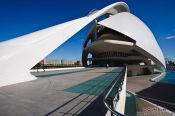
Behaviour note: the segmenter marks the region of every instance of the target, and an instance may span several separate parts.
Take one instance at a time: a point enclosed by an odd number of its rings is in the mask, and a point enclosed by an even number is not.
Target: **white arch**
[[[104,14],[108,13],[115,14],[119,12],[125,12],[129,11],[129,9],[126,3],[122,2],[118,2],[108,6],[91,15],[61,24],[45,29],[29,34],[0,43],[0,86],[3,86],[17,83],[36,79],[36,77],[32,76],[30,73],[30,69],[41,60],[71,37],[96,18]]]
[[[99,22],[99,24],[107,27],[117,31],[125,35],[126,35],[136,41],[136,45],[134,46],[136,50],[140,51],[140,53],[141,53],[149,58],[151,58],[158,66],[161,70],[165,70],[166,65],[165,64],[165,60],[162,52],[154,36],[148,27],[138,18],[132,14],[128,12],[121,12],[123,13],[116,14],[113,16]],[[115,22],[117,23],[114,23]]]

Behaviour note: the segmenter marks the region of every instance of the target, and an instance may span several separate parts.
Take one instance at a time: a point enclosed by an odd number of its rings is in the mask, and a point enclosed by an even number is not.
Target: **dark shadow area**
[[[104,97],[100,96],[92,102],[88,107],[81,112],[78,116],[105,116],[107,112],[107,109],[103,103],[103,98]]]
[[[68,104],[72,101],[76,99],[82,95],[83,94],[81,94],[77,96],[68,101],[60,106],[51,111],[44,116],[49,116],[50,115],[58,110]]]
[[[78,100],[82,95],[83,97],[83,94],[81,94],[77,96],[70,100],[58,107],[53,110],[45,115],[45,116],[49,116],[55,113],[55,112],[58,113],[58,114],[63,116],[69,114],[69,115],[78,116],[105,116],[106,112],[107,114],[107,109],[103,103],[103,97],[101,96],[95,97],[97,96],[87,95],[86,97],[74,104],[70,108],[71,103]],[[79,105],[81,104],[83,103],[83,105]],[[59,110],[62,109],[62,111]],[[67,108],[68,106],[68,110]]]
[[[157,83],[153,85],[152,86],[141,91],[137,92],[138,96],[143,98],[156,104],[166,108],[174,112],[175,112],[175,85],[162,83]]]
[[[79,95],[71,99],[65,103],[60,106],[59,106],[48,113],[44,116],[48,116],[54,114],[58,114],[63,116],[69,114],[67,115],[82,116],[105,116],[107,112],[107,108],[105,106],[103,102],[103,97],[111,87],[118,77],[118,73],[114,72],[116,73],[112,72],[115,73],[111,75],[110,73],[106,74],[103,75],[91,80],[81,83],[80,84],[73,87],[69,88],[65,90],[64,91],[76,93],[79,93]],[[111,95],[111,100],[113,99],[115,95]],[[81,98],[82,96],[83,98],[83,99]],[[103,79],[105,78],[106,80]],[[97,94],[98,92],[98,96]],[[86,97],[83,97],[84,96]]]
[[[79,95],[75,97],[58,107],[54,109],[45,115],[45,116],[49,116],[55,113],[59,113],[58,114],[63,116],[69,114],[69,115],[80,116],[105,116],[106,112],[107,114],[107,109],[103,103],[103,96],[100,96],[106,93],[109,88],[108,86],[102,93],[102,94],[98,96],[83,94],[79,94]],[[87,96],[82,99],[80,98],[84,95],[85,95]],[[94,88],[89,88],[92,89]],[[61,108],[61,112],[60,110]]]

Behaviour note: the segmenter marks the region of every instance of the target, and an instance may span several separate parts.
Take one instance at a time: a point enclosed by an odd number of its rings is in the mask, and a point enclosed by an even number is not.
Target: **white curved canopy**
[[[163,71],[165,68],[165,62],[163,54],[154,36],[148,27],[138,18],[132,14],[128,12],[124,12],[116,14],[115,15],[108,18],[99,22],[99,24],[107,27],[117,31],[131,38],[136,41],[136,49],[138,50],[144,55],[149,58],[151,58]]]
[[[122,2],[118,2],[108,6],[91,15],[61,24],[45,29],[32,33],[16,38],[0,43],[0,86],[3,86],[17,83],[32,80],[37,78],[33,76],[30,73],[30,69],[41,60],[43,59],[58,47],[70,38],[88,24],[95,19],[100,16],[104,14],[109,13],[113,14],[121,12],[125,12],[129,11],[129,9],[126,3]]]
[[[146,25],[136,17],[129,13],[129,9],[126,3],[122,2],[118,2],[108,6],[91,15],[87,16],[71,21],[61,24],[45,29],[29,34],[0,43],[0,87],[21,82],[37,79],[30,74],[30,69],[43,59],[58,47],[70,38],[88,24],[95,19],[107,13],[112,15],[114,15],[98,23],[115,30],[128,36],[136,41],[136,49],[140,50],[144,54],[149,58],[153,60],[163,69],[165,68],[165,64],[164,59],[162,52],[157,43],[153,35]],[[121,105],[117,105],[122,109],[121,113],[124,114],[124,110],[125,102]],[[131,43],[117,41],[117,44],[123,44],[132,45]],[[123,97],[121,101],[125,101],[125,97]],[[114,43],[113,41],[105,40],[109,42]],[[154,47],[150,47],[150,43],[152,46]]]
[[[136,47],[142,52],[152,59],[163,69],[165,68],[165,64],[164,57],[161,50],[156,41],[153,35],[147,26],[135,16],[129,13],[129,9],[126,3],[122,2],[118,2],[108,6],[91,15],[87,16],[71,21],[61,24],[45,29],[35,32],[19,37],[0,43],[0,86],[2,86],[32,80],[37,78],[30,74],[30,69],[43,59],[58,47],[70,38],[88,24],[95,19],[107,13],[112,14],[112,16],[98,23],[122,33],[135,40],[136,40]],[[153,48],[149,45],[154,46]]]

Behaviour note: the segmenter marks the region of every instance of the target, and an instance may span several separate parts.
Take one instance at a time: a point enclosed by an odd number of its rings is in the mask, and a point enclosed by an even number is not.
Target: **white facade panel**
[[[139,19],[135,16],[128,12],[123,12],[121,13],[115,14],[115,15],[108,18],[99,22],[99,24],[107,27],[117,31],[135,40],[136,42],[136,46],[137,46],[144,50],[154,57],[154,59],[152,60],[157,61],[157,60],[160,62],[156,62],[164,68],[165,68],[165,62],[163,54],[154,36],[148,27]]]

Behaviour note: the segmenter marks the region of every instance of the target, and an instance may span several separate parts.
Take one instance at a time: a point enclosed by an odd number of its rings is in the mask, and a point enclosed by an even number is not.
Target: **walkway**
[[[109,72],[105,72],[107,73],[103,75],[101,75],[95,78],[84,82],[79,84],[66,89],[65,90],[65,91],[70,92],[85,94],[100,96],[102,96],[106,95],[106,94],[105,90],[110,88],[107,87],[110,87],[111,83],[114,82],[114,81],[119,74],[122,70],[122,68],[118,68],[116,69],[115,69]]]
[[[14,85],[3,87],[0,88],[0,115],[5,116],[41,116],[45,115],[60,116],[81,115],[79,116],[103,116],[106,114],[107,110],[103,104],[102,100],[104,96],[98,96],[102,93],[97,91],[98,90],[103,91],[105,87],[111,82],[112,78],[110,78],[113,74],[119,72],[114,68],[95,68],[97,69],[82,71],[78,71],[73,73],[69,73],[57,74],[58,72],[56,72],[53,74],[48,73],[47,77],[43,78],[38,78],[36,81],[26,82]],[[90,92],[84,91],[88,89],[90,90]],[[108,78],[110,80],[105,80]],[[96,91],[92,91],[95,89]]]

